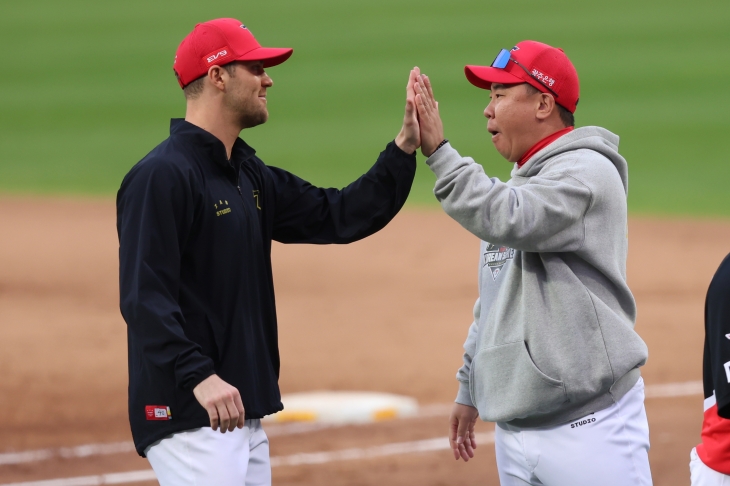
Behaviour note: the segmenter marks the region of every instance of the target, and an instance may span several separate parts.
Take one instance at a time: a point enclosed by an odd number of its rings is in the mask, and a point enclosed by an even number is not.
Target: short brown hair
[[[204,86],[204,80],[206,75],[200,77],[193,81],[183,88],[184,96],[185,94],[186,99],[194,99],[198,97],[203,92]],[[221,67],[226,70],[230,77],[235,77],[235,70],[237,63],[239,62],[235,61],[221,66]]]
[[[574,114],[572,113],[562,106],[556,103],[556,107],[558,108],[559,115],[561,120],[566,127],[575,127],[575,121]],[[541,92],[536,88],[528,83],[524,83],[525,86],[529,96]]]

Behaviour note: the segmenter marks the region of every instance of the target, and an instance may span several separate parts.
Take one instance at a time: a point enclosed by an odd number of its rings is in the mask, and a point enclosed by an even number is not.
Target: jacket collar
[[[176,136],[184,137],[187,142],[202,150],[209,158],[224,168],[239,165],[243,161],[251,157],[255,154],[255,150],[238,137],[232,148],[231,161],[228,160],[224,144],[219,139],[209,132],[183,119],[171,119],[170,128],[170,134]]]

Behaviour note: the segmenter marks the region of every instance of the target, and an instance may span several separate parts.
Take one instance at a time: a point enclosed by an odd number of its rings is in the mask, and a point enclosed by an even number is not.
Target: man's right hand
[[[406,153],[411,154],[415,152],[421,145],[420,129],[417,114],[416,102],[415,100],[416,92],[415,87],[420,71],[419,67],[415,67],[411,70],[406,90],[406,104],[403,125],[400,132],[395,140],[396,145]]]
[[[467,463],[469,459],[474,457],[474,453],[473,449],[477,448],[474,429],[478,413],[477,409],[473,407],[457,403],[454,403],[450,417],[450,421],[449,440],[456,460],[462,459]]]
[[[200,404],[205,408],[209,415],[211,428],[215,431],[220,426],[221,433],[228,431],[233,431],[236,427],[243,428],[245,417],[245,413],[240,394],[237,389],[224,381],[214,374],[204,380],[193,389],[193,393]]]
[[[444,139],[444,131],[442,122],[439,111],[439,103],[435,100],[431,83],[429,78],[425,75],[420,75],[417,79],[417,83],[415,84],[416,102],[420,132],[420,136],[421,150],[424,156],[430,157]]]

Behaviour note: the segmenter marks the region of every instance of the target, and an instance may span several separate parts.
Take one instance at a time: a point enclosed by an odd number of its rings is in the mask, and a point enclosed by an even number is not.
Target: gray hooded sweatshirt
[[[640,378],[639,367],[646,363],[647,347],[635,331],[636,304],[626,282],[627,234],[627,162],[618,152],[618,137],[601,127],[584,127],[569,132],[535,154],[519,169],[516,164],[507,183],[487,176],[481,166],[446,144],[426,161],[437,177],[434,193],[448,215],[481,240],[479,272],[479,295],[465,345],[464,364],[457,373],[460,386],[456,402],[476,407],[482,420],[526,427],[558,425],[606,408],[621,398]]]

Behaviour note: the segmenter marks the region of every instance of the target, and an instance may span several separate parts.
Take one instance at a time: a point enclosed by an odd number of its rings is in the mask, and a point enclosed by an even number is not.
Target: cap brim
[[[464,69],[466,76],[470,83],[480,88],[490,90],[492,83],[513,84],[524,83],[524,80],[514,75],[507,72],[503,69],[496,68],[489,66],[466,65]]]
[[[284,62],[293,54],[293,48],[265,48],[261,47],[248,52],[236,59],[240,61],[264,61],[264,67],[270,67],[275,66]]]

